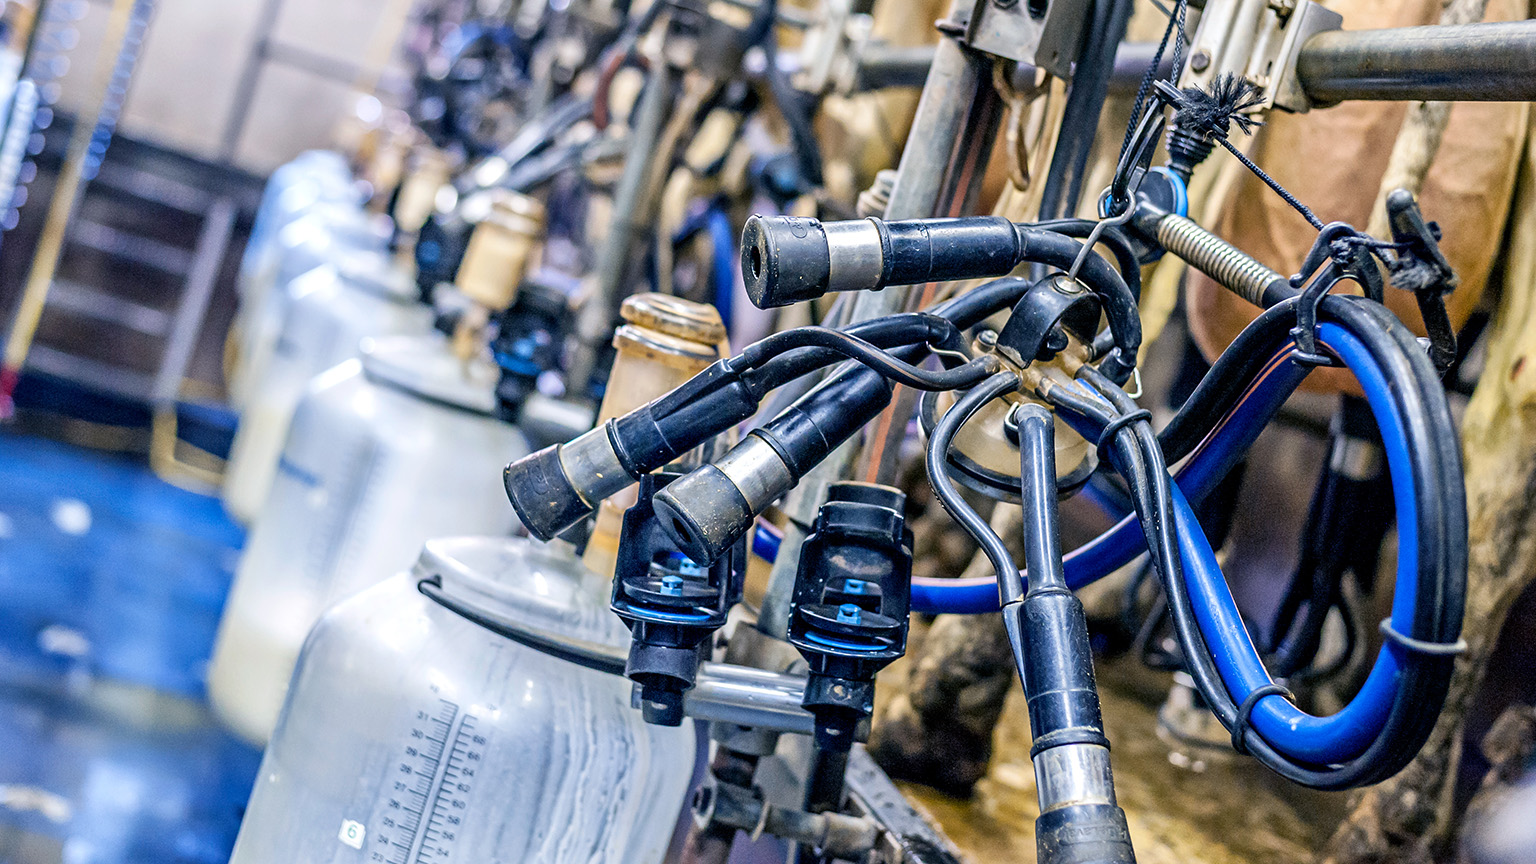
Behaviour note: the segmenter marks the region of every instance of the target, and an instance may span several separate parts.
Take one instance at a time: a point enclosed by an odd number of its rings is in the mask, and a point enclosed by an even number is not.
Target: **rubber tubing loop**
[[[1325,342],[1355,369],[1375,411],[1387,443],[1400,525],[1399,586],[1394,602],[1393,624],[1436,641],[1453,641],[1442,632],[1453,614],[1459,619],[1464,562],[1456,566],[1457,547],[1464,557],[1464,517],[1454,518],[1460,492],[1459,480],[1447,486],[1443,482],[1457,465],[1454,448],[1408,447],[1407,441],[1442,443],[1430,433],[1434,400],[1429,405],[1413,387],[1393,387],[1364,344],[1335,322],[1324,326]],[[1266,739],[1273,741],[1291,758],[1321,764],[1341,762],[1360,754],[1382,727],[1396,694],[1396,677],[1402,666],[1402,650],[1395,645],[1383,651],[1364,688],[1345,710],[1328,718],[1308,717],[1281,700],[1264,699],[1255,710],[1254,725]],[[1205,549],[1191,548],[1204,540],[1185,501],[1175,504],[1182,554],[1191,579],[1199,584],[1201,631],[1210,635],[1225,683],[1234,694],[1247,694],[1269,682],[1206,544]],[[1214,472],[1196,470],[1216,462],[1236,430],[1258,428],[1303,374],[1276,375],[1280,368],[1272,359],[1259,383],[1207,439],[1179,477],[1181,487],[1206,485]],[[1145,548],[1130,519],[1067,559],[1069,581],[1078,586],[1102,575]],[[944,595],[943,586],[914,584],[914,609],[921,611],[961,611],[948,603],[929,604]],[[1386,363],[1400,365],[1398,381],[1424,380],[1410,370],[1415,355],[1385,350]],[[1334,303],[1359,327],[1381,322],[1380,316],[1368,308]],[[1415,475],[1440,488],[1434,495],[1419,495]],[[1098,551],[1092,572],[1083,573],[1083,551]],[[989,597],[995,610],[996,585],[974,585]],[[1437,602],[1419,603],[1421,582]],[[1417,528],[1426,522],[1435,527],[1426,538]],[[1418,411],[1399,412],[1400,397]],[[1420,563],[1420,551],[1439,559]],[[1422,503],[1440,513],[1416,512]],[[985,610],[974,596],[965,600]],[[1123,539],[1113,536],[1128,528]],[[1408,425],[1420,426],[1409,435]]]

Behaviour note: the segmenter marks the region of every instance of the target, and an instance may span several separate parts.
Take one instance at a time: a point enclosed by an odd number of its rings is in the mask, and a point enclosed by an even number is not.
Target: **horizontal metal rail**
[[[1310,100],[1322,106],[1350,100],[1525,101],[1536,101],[1536,20],[1461,25],[1438,25],[1372,30],[1323,32],[1304,43],[1297,58],[1297,77]]]

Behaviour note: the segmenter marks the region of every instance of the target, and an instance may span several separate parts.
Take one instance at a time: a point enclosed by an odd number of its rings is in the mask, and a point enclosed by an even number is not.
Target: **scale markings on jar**
[[[440,699],[437,712],[417,711],[398,764],[394,766],[375,828],[370,860],[384,864],[434,864],[451,861],[472,787],[481,761],[486,737],[477,731],[478,720],[474,715],[460,712],[458,704]]]

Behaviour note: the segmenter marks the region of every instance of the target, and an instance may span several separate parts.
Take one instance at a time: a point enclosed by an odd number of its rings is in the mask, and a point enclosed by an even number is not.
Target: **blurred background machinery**
[[[4,861],[226,861],[261,754],[217,727],[204,705],[204,680],[216,626],[246,535],[205,492],[228,450],[237,421],[225,399],[224,340],[237,308],[236,275],[268,172],[303,150],[330,145],[337,121],[358,109],[358,88],[403,86],[404,68],[390,64],[411,4],[267,2],[230,3],[39,0],[4,3],[0,22],[0,312],[7,334],[0,460],[0,690],[0,857]],[[371,95],[360,110],[383,111]]]

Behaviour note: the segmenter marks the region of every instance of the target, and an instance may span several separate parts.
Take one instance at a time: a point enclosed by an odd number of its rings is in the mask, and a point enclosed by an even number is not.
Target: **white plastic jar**
[[[586,570],[565,550],[525,540],[460,538],[428,542],[413,573],[392,578],[332,609],[314,629],[304,647],[287,702],[263,762],[232,857],[232,864],[475,862],[479,864],[655,864],[662,860],[690,780],[696,745],[691,727],[650,727],[630,705],[631,685],[618,676],[576,666],[489,631],[420,593],[417,583],[430,578],[458,602],[513,626],[616,647],[626,644],[627,632],[607,607],[606,581]]]
[[[402,292],[412,291],[414,278],[387,255],[388,225],[379,221],[381,217],[363,212],[355,203],[321,202],[285,225],[270,244],[262,267],[242,284],[239,308],[234,322],[238,351],[229,382],[231,405],[242,407],[255,383],[263,376],[301,275],[327,265],[352,278],[367,278],[398,283]]]
[[[430,330],[431,310],[415,301],[414,285],[386,263],[388,259],[378,255],[374,266],[345,268],[329,265],[309,270],[290,285],[292,297],[284,315],[279,338],[274,342],[270,361],[252,386],[243,409],[224,478],[223,499],[227,510],[238,520],[247,524],[255,518],[267,495],[293,412],[311,379],[325,370],[356,356],[362,339]]]
[[[266,266],[278,231],[317,203],[323,201],[346,202],[360,209],[362,203],[346,158],[338,152],[323,150],[306,151],[273,171],[265,185],[242,258],[240,274],[241,291]]]
[[[365,341],[362,356],[332,368],[314,380],[298,407],[268,497],[253,530],[224,611],[209,672],[209,697],[224,723],[243,738],[260,746],[270,735],[304,636],[327,607],[404,569],[428,538],[454,534],[509,535],[518,525],[501,483],[501,467],[530,449],[518,428],[493,418],[496,368],[484,359],[465,364],[452,354],[445,337],[430,334]]]

